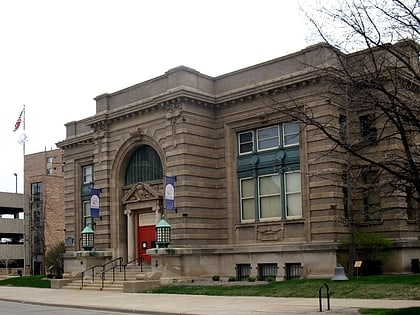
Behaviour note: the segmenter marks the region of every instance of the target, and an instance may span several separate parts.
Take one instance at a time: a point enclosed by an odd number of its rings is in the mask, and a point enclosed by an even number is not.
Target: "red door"
[[[151,262],[151,257],[150,255],[146,255],[146,250],[155,247],[155,237],[156,239],[155,226],[153,225],[151,226],[139,226],[138,233],[138,245],[139,247],[138,251],[139,255],[139,259],[149,263]]]

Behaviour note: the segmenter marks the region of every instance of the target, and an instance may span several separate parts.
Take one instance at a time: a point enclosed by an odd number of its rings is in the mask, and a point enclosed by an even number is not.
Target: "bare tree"
[[[389,196],[403,196],[407,202],[407,218],[419,218],[420,187],[420,72],[419,68],[420,4],[419,0],[341,0],[339,1],[318,2],[318,6],[311,8],[306,6],[302,8],[315,30],[317,40],[325,43],[332,53],[327,66],[311,65],[308,60],[300,60],[314,71],[318,71],[326,84],[325,96],[336,108],[337,115],[321,116],[294,98],[294,106],[287,106],[277,100],[275,96],[271,97],[273,111],[284,111],[307,128],[322,134],[332,145],[329,154],[338,154],[347,158],[346,168],[341,178],[342,182],[345,206],[345,219],[352,237],[362,215],[365,220],[373,220],[378,216],[371,210],[375,208],[375,196],[365,192],[370,190],[386,191]],[[356,186],[366,193],[359,198],[373,206],[357,213],[353,204],[357,199],[355,190]],[[351,261],[355,256],[354,243],[350,251]]]

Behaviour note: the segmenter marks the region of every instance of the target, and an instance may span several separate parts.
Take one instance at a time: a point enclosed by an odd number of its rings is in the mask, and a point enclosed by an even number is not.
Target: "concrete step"
[[[91,280],[92,276],[87,274],[83,281],[83,288],[82,286],[82,282],[80,278],[75,279],[62,287],[64,289],[101,290],[102,285],[101,274],[96,272],[94,276],[94,281]],[[120,268],[115,268],[115,272],[114,276],[112,270],[107,271],[105,274],[104,282],[102,290],[107,291],[114,291],[123,292],[124,282],[124,270],[120,271]],[[126,266],[125,274],[126,274],[125,281],[136,281],[140,277],[145,276],[147,272],[151,272],[151,265],[143,265],[142,267],[135,265]]]

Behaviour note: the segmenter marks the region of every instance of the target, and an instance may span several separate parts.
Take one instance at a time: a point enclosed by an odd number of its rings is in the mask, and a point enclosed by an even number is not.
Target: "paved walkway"
[[[205,315],[213,314],[222,315],[248,315],[252,314],[267,315],[282,314],[286,315],[299,314],[320,314],[318,298],[280,298],[258,297],[240,297],[185,295],[128,293],[122,293],[103,291],[56,289],[46,289],[22,287],[0,286],[0,299],[10,301],[61,306],[119,311],[135,313],[140,312],[152,314],[172,314]],[[325,298],[323,304],[324,313],[333,314],[358,314],[357,308],[398,308],[416,306],[420,306],[420,301],[398,300],[374,300],[352,299],[331,299],[331,310],[328,312]]]

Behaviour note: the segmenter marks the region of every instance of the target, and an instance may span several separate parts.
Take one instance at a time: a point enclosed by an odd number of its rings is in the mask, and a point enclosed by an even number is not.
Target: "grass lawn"
[[[0,285],[2,286],[11,285],[9,286],[28,287],[49,288],[51,287],[50,282],[50,280],[45,278],[46,277],[41,275],[39,276],[33,276],[11,277],[0,281]]]
[[[362,314],[377,315],[416,315],[420,314],[420,307],[409,307],[411,308],[395,309],[361,309],[358,311]]]
[[[238,296],[256,296],[317,298],[320,286],[325,282],[329,287],[331,298],[383,299],[391,299],[420,300],[420,275],[382,275],[380,276],[371,276],[352,278],[347,281],[338,281],[334,282],[329,279],[319,279],[297,280],[283,281],[249,285],[249,284],[241,285],[241,282],[235,282],[235,284],[223,285],[223,283],[216,285],[181,285],[177,284],[165,286],[152,290],[147,291],[153,293],[162,293],[185,294]],[[322,292],[325,294],[325,287]]]

